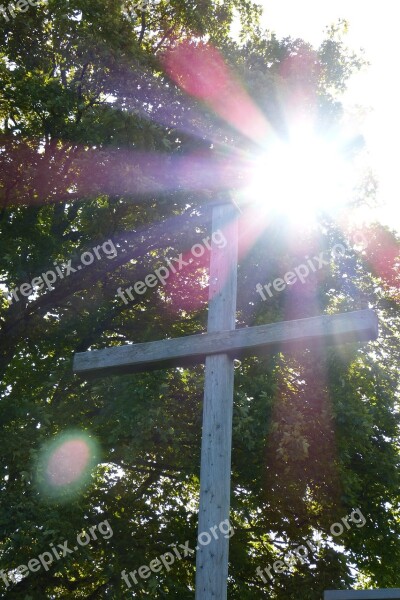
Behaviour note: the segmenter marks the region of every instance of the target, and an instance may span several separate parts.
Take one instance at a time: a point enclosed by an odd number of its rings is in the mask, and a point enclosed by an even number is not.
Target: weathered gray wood
[[[199,542],[196,557],[196,600],[226,600],[227,594],[229,538],[220,534],[219,525],[229,519],[230,501],[232,425],[234,378],[233,359],[227,353],[206,356],[205,362],[205,379],[201,457],[199,514],[198,527]],[[237,274],[237,218],[235,207],[231,204],[223,204],[213,207],[212,231],[222,230],[227,241],[225,248],[213,247],[211,252],[208,321],[208,335],[212,335],[214,342],[221,335],[220,330],[234,330],[236,318]],[[230,350],[230,343],[218,346],[220,352]],[[208,540],[209,535],[212,540],[207,544],[200,544]],[[218,534],[215,539],[212,530]],[[192,352],[197,347],[192,346]]]
[[[347,591],[330,590],[324,592],[324,600],[395,600],[400,599],[400,588],[395,588],[391,589],[360,590],[345,590]]]
[[[232,357],[237,357],[247,353],[255,354],[257,350],[268,349],[272,351],[290,346],[301,345],[310,347],[315,342],[323,339],[324,343],[341,344],[347,342],[375,340],[378,334],[378,322],[376,314],[370,309],[332,315],[325,315],[228,331],[226,320],[225,308],[223,312],[224,319],[207,333],[165,340],[121,346],[75,354],[74,360],[74,371],[79,374],[99,376],[163,368],[174,366],[185,366],[205,361],[206,356],[227,352]],[[215,252],[221,252],[226,249],[215,249]]]
[[[375,314],[368,310],[277,323],[235,330],[237,271],[237,220],[234,216],[234,207],[230,203],[213,207],[213,231],[223,229],[227,242],[226,248],[214,247],[211,253],[208,331],[204,334],[140,344],[129,345],[76,354],[74,358],[74,371],[84,376],[99,376],[194,364],[198,362],[206,362],[204,399],[199,518],[199,540],[196,559],[196,600],[227,600],[228,557],[229,541],[219,530],[219,525],[229,519],[233,388],[234,379],[233,358],[257,352],[269,352],[297,346],[310,347],[318,343],[341,343],[376,339],[378,335],[378,322]],[[342,592],[325,592],[325,600],[360,598],[400,598],[400,595],[388,596],[360,596],[328,595]]]

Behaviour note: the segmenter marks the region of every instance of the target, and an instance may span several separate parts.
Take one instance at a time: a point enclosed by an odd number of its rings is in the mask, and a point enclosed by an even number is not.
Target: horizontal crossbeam
[[[201,334],[150,342],[108,348],[76,354],[74,358],[74,371],[78,374],[89,376],[102,376],[113,374],[129,373],[148,370],[191,365],[205,361],[206,356],[218,354],[228,354],[233,357],[239,357],[250,354],[256,354],[263,349],[271,351],[281,350],[288,346],[293,347],[297,346],[310,347],[318,341],[328,344],[342,344],[347,342],[366,341],[376,339],[378,335],[378,321],[375,313],[369,309],[357,311],[307,318],[232,330]]]

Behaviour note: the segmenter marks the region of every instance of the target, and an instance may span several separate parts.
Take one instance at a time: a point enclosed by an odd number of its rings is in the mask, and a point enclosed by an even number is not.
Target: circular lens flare
[[[98,447],[96,442],[87,434],[83,432],[69,432],[59,436],[44,446],[41,451],[37,470],[39,487],[45,496],[59,499],[67,499],[74,495],[79,494],[88,482],[93,468],[98,461]]]
[[[53,452],[48,461],[46,472],[46,476],[50,484],[54,486],[63,486],[75,482],[81,478],[87,467],[90,461],[90,448],[88,442],[82,439],[73,439],[63,443],[57,448]]]

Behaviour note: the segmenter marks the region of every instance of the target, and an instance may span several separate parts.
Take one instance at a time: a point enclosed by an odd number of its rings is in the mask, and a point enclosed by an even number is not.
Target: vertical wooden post
[[[199,542],[197,547],[196,564],[196,600],[227,600],[228,560],[229,538],[221,533],[218,527],[224,521],[229,519],[230,501],[232,428],[234,374],[233,361],[226,353],[206,357],[201,458],[199,521],[198,528]],[[212,243],[210,263],[210,275],[208,325],[208,332],[212,332],[235,329],[237,284],[237,210],[233,204],[226,202],[213,206],[212,225],[212,232],[222,231],[227,245]],[[212,539],[208,544],[207,531]],[[214,528],[215,536],[209,531]]]

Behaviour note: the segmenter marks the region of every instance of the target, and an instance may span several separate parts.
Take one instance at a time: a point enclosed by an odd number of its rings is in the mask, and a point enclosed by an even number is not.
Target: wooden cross
[[[234,359],[247,353],[255,354],[258,350],[268,348],[272,351],[297,344],[309,347],[319,340],[335,344],[376,339],[378,335],[377,317],[370,309],[328,316],[322,316],[245,328],[235,330],[237,282],[237,260],[238,232],[237,209],[225,200],[213,207],[212,232],[223,230],[227,243],[224,248],[212,244],[210,263],[210,276],[208,322],[207,333],[203,334],[79,353],[74,357],[74,371],[84,376],[101,376],[188,365],[205,361],[205,380],[200,479],[200,497],[198,527],[198,534],[214,530],[229,517],[230,499],[233,395],[234,381]],[[208,545],[201,545],[196,548],[196,600],[226,600],[227,594],[229,536],[214,536]]]

